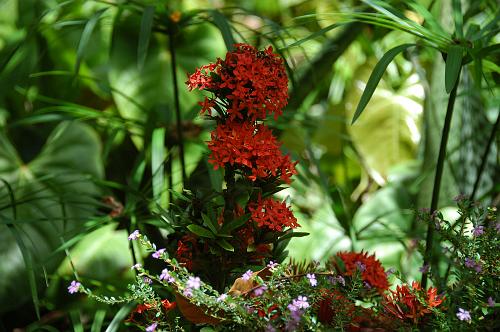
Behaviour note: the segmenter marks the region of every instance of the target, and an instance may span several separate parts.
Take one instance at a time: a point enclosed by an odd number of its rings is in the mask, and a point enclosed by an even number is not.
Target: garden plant
[[[49,331],[492,331],[500,329],[500,219],[500,170],[498,166],[500,11],[496,1],[429,0],[393,1],[201,1],[122,0],[110,1],[6,0],[0,3],[0,268],[0,331]]]

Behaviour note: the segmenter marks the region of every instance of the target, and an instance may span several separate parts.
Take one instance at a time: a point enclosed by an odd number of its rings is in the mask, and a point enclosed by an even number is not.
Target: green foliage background
[[[282,197],[290,196],[296,216],[308,236],[292,239],[287,249],[293,259],[322,260],[340,250],[373,250],[386,266],[397,268],[411,279],[416,278],[423,259],[416,251],[415,240],[424,239],[426,227],[415,220],[413,210],[429,206],[448,95],[444,78],[445,64],[438,40],[434,49],[424,48],[420,38],[403,31],[344,19],[345,12],[374,12],[367,2],[349,1],[112,1],[0,0],[0,220],[0,310],[5,328],[55,326],[59,328],[98,331],[131,308],[105,308],[81,298],[68,298],[66,286],[77,274],[82,280],[118,295],[134,277],[129,267],[143,258],[137,248],[128,247],[127,234],[140,225],[160,244],[172,230],[166,221],[170,203],[182,187],[181,155],[185,157],[186,186],[194,192],[222,188],[222,177],[207,164],[206,142],[211,128],[198,116],[200,95],[186,90],[183,81],[196,67],[222,57],[235,40],[263,47],[270,44],[286,59],[290,81],[290,102],[283,119],[272,124],[283,140],[283,148],[299,161],[299,175]],[[453,217],[452,198],[459,193],[471,194],[480,173],[475,199],[498,205],[498,136],[483,159],[484,151],[498,115],[498,46],[495,52],[462,69],[438,206]],[[498,45],[498,5],[493,1],[462,1],[466,33],[475,47]],[[452,20],[455,7],[448,1],[421,1],[416,2],[390,1],[400,13],[442,36],[450,36],[457,28]],[[388,50],[404,43],[417,43],[389,64],[363,114],[351,125],[357,106],[376,64]],[[112,196],[124,206],[118,217],[112,218],[106,196]],[[180,122],[176,118],[174,70],[177,76]],[[488,35],[473,39],[479,26],[490,28]],[[60,312],[60,316],[36,322],[41,317],[46,319],[51,311]],[[183,149],[179,148],[179,130]]]

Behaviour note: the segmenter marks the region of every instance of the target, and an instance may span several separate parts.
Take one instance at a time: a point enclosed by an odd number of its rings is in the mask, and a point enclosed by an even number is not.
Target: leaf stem
[[[456,81],[450,93],[442,132],[440,145],[434,181],[430,210],[431,215],[438,207],[439,195],[445,159],[446,159],[446,150],[451,124],[454,106],[459,83],[461,67],[460,69]],[[434,238],[434,225],[430,222],[427,229],[426,243],[423,266],[426,266],[432,259],[432,253]],[[425,289],[427,285],[428,272],[424,271],[422,274],[421,283],[423,288]]]

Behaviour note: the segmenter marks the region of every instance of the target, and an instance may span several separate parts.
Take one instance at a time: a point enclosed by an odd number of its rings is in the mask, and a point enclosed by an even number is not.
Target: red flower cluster
[[[375,287],[380,293],[388,289],[389,285],[385,271],[380,262],[380,261],[375,258],[375,255],[368,256],[368,253],[362,251],[361,253],[349,252],[340,252],[336,254],[343,262],[345,266],[345,270],[344,275],[351,276],[357,271],[361,272],[362,280],[368,283],[370,287]]]
[[[431,312],[430,308],[436,307],[440,305],[444,299],[437,295],[437,289],[431,286],[426,292],[421,289],[421,286],[418,282],[414,281],[411,288],[407,285],[397,286],[396,291],[391,291],[391,295],[385,295],[383,306],[386,312],[404,321],[410,320],[414,324],[418,323],[419,318]]]
[[[229,101],[226,111],[231,120],[237,118],[241,119],[248,118],[252,120],[263,119],[269,114],[273,113],[275,118],[282,114],[282,109],[286,106],[288,97],[288,81],[282,59],[278,55],[273,53],[273,48],[269,47],[262,52],[249,45],[243,44],[235,44],[235,50],[226,54],[225,60],[218,59],[216,63],[207,65],[197,69],[194,74],[188,76],[187,84],[190,91],[196,88],[201,90],[205,89],[215,93],[215,98],[206,98],[202,104],[202,112],[209,110],[214,106],[216,98]]]
[[[259,178],[263,179],[272,176],[280,176],[283,181],[289,183],[291,175],[296,174],[295,165],[297,163],[292,163],[288,155],[283,155],[279,148],[280,145],[272,134],[271,130],[262,124],[254,125],[252,123],[230,121],[220,125],[211,133],[211,141],[207,143],[211,153],[209,162],[213,164],[215,169],[219,167],[225,167],[226,164],[235,165],[247,172],[247,177],[253,181]]]
[[[268,198],[263,200],[259,197],[258,202],[250,205],[249,208],[252,220],[256,222],[259,227],[266,227],[272,230],[281,231],[286,227],[295,228],[299,226],[291,210],[286,206],[285,202],[281,202]]]

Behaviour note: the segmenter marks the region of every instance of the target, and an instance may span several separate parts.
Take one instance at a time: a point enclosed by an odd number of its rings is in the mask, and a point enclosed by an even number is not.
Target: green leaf
[[[224,239],[219,239],[215,242],[224,249],[228,251],[234,252],[234,248],[229,242]]]
[[[453,45],[449,47],[446,61],[445,72],[445,84],[446,92],[449,94],[457,82],[461,68],[463,49],[461,46]]]
[[[0,130],[0,177],[6,180],[14,190],[16,201],[12,203],[6,194],[6,186],[0,182],[0,212],[2,220],[9,220],[19,231],[20,239],[7,230],[8,225],[0,224],[0,268],[0,312],[11,310],[24,303],[33,295],[32,281],[20,277],[33,269],[37,275],[41,274],[41,264],[50,275],[55,271],[64,257],[62,249],[56,256],[52,254],[60,244],[62,234],[74,234],[75,231],[84,232],[83,221],[96,213],[99,202],[93,197],[100,197],[100,191],[91,178],[100,179],[103,174],[103,166],[100,158],[101,148],[97,135],[89,126],[76,122],[62,122],[51,133],[41,151],[32,161],[27,164],[23,162],[6,136]],[[23,251],[30,254],[33,263],[23,261]],[[60,207],[63,202],[65,213]],[[24,245],[26,250],[19,248]],[[38,285],[43,280],[37,280]]]
[[[141,25],[140,29],[138,46],[137,53],[137,61],[138,69],[142,70],[144,64],[146,59],[150,38],[152,30],[155,10],[155,6],[147,6],[144,10],[141,21]]]
[[[307,236],[311,233],[305,232],[288,232],[288,233],[278,238],[278,242],[292,238],[297,237],[302,237]]]
[[[97,310],[95,314],[93,324],[92,322],[91,332],[100,332],[102,328],[103,323],[106,316],[106,310]]]
[[[84,58],[86,49],[91,37],[93,31],[100,17],[107,9],[107,7],[96,12],[89,20],[86,24],[81,35],[77,51],[75,66],[75,74],[78,74],[80,67],[82,59]]]
[[[250,216],[249,214],[246,214],[238,218],[234,219],[227,223],[224,223],[222,227],[220,232],[223,233],[229,233],[235,229],[236,229],[244,225],[248,220]]]
[[[213,222],[211,218],[206,215],[207,214],[202,213],[202,218],[204,222],[205,225],[210,228],[211,231],[215,234],[217,234],[217,225]]]
[[[415,44],[404,44],[393,48],[386,53],[384,55],[375,67],[367,83],[358,105],[352,120],[351,124],[354,124],[365,108],[370,100],[375,90],[387,67],[391,63],[395,56],[404,51],[410,47],[415,46]]]
[[[186,227],[191,231],[191,232],[199,236],[209,238],[215,239],[215,235],[209,230],[205,228],[195,224],[191,224]]]
[[[220,31],[224,40],[224,42],[228,51],[230,51],[234,50],[234,45],[235,43],[234,38],[232,34],[231,27],[227,19],[222,13],[217,10],[211,10],[209,11],[212,16],[214,24],[215,24]]]
[[[291,44],[287,46],[280,49],[281,50],[289,49],[295,47],[296,47],[312,39],[314,39],[318,37],[335,28],[336,28],[346,24],[344,23],[336,23],[328,26],[317,31],[310,35]]]
[[[164,164],[166,156],[165,149],[165,142],[166,128],[155,128],[152,133],[151,152],[151,161],[152,183],[153,194],[154,198],[158,205],[163,208],[167,207],[168,194],[168,190],[167,183],[165,177]]]
[[[463,26],[463,15],[461,5],[461,0],[452,0],[453,19],[454,19],[455,26],[455,30],[457,37],[461,39],[464,37]]]
[[[136,304],[134,302],[130,302],[121,308],[117,313],[106,330],[105,332],[115,332],[119,329],[122,322],[127,316],[132,309],[134,308]]]

